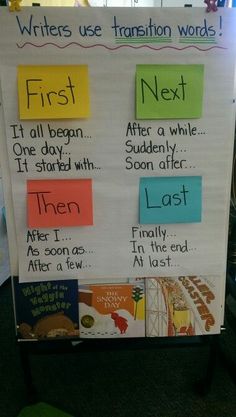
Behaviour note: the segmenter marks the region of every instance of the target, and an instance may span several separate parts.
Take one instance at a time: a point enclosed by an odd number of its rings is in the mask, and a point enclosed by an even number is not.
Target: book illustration
[[[219,303],[217,309],[217,296],[220,292],[216,290],[220,281],[216,278],[192,276],[180,277],[168,277],[146,278],[146,333],[148,337],[167,336],[189,336],[207,334],[212,334],[220,332],[220,314]]]
[[[24,338],[53,338],[58,337],[75,336],[79,334],[76,330],[76,326],[69,317],[65,316],[63,312],[59,312],[39,319],[33,327],[26,323],[21,323],[19,326],[19,331],[20,335]]]
[[[121,316],[117,313],[116,312],[112,312],[111,315],[111,317],[114,321],[114,325],[119,329],[121,334],[125,334],[128,327],[128,323],[127,319]]]
[[[14,279],[14,290],[16,311],[17,331],[20,338],[27,339],[38,339],[79,337],[78,322],[78,305],[77,300],[78,280],[58,281],[51,281],[31,283],[19,283],[17,279]]]
[[[80,331],[80,336],[89,338],[128,337],[145,337],[145,305],[144,280],[137,283],[127,284],[91,284],[79,285],[79,309]]]
[[[136,285],[135,284],[132,290],[132,299],[134,300],[135,304],[134,320],[136,320],[137,316],[138,304],[141,299],[142,301],[143,295],[143,290],[140,286]]]

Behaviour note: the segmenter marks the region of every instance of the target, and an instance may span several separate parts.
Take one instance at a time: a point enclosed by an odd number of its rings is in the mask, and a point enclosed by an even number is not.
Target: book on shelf
[[[72,280],[49,281],[25,283],[19,283],[16,277],[13,282],[16,317],[16,324],[18,337],[24,339],[35,339],[76,338],[79,336],[78,309],[78,280]]]
[[[189,336],[220,333],[222,311],[223,307],[221,304],[221,288],[222,284],[219,277],[197,276],[181,276],[177,277],[164,277],[146,278],[146,337]]]
[[[80,334],[81,338],[103,338],[136,337],[145,337],[145,295],[144,280],[140,280],[132,283],[104,284],[79,284],[79,312]]]

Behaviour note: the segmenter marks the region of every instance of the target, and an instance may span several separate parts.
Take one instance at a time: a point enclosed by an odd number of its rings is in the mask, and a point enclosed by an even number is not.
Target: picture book
[[[221,290],[221,280],[216,277],[190,276],[181,276],[177,277],[159,277],[146,279],[146,337],[188,336],[210,334],[220,333],[221,319],[222,315]]]
[[[73,338],[79,336],[78,321],[78,280],[49,281],[29,283],[19,283],[17,278],[14,278],[14,292],[16,316],[17,332],[19,338],[26,339],[34,339]]]
[[[144,281],[140,280],[129,284],[91,284],[79,285],[79,312],[80,334],[81,338],[108,338],[131,337],[145,337],[145,296]]]

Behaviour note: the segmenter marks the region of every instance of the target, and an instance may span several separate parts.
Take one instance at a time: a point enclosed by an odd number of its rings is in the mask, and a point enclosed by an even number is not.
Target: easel
[[[18,341],[24,376],[25,384],[29,402],[33,403],[37,401],[37,392],[34,385],[34,379],[32,374],[31,361],[31,356],[33,355],[71,353],[86,351],[87,352],[99,350],[113,349],[117,350],[122,349],[158,349],[167,347],[196,347],[202,344],[207,345],[209,349],[207,362],[204,374],[201,379],[195,383],[195,388],[199,395],[205,395],[209,392],[213,379],[217,356],[219,353],[219,335],[212,335],[212,336],[169,338],[161,338],[131,339],[121,340],[117,339],[101,340],[63,340],[41,341],[34,342],[32,341]]]
[[[116,339],[85,339],[41,341],[36,342],[30,341],[17,341],[20,354],[27,396],[29,404],[34,404],[39,400],[36,388],[35,389],[31,366],[31,356],[36,355],[63,354],[78,354],[81,352],[90,352],[112,350],[120,350],[127,349],[131,350],[148,349],[159,349],[169,347],[181,349],[188,347],[195,348],[208,345],[208,358],[203,376],[198,380],[193,382],[193,388],[196,393],[201,396],[205,396],[209,393],[213,379],[216,365],[216,361],[219,353],[219,341],[220,335],[201,336],[185,336],[177,338],[150,338]]]
[[[232,284],[232,279],[230,275],[228,273],[227,277],[226,282],[226,293],[225,312],[225,316],[227,320],[227,322],[230,326],[230,327],[235,336],[236,334],[236,318],[235,316],[230,309],[227,303],[227,296],[231,294],[236,301],[236,286]],[[225,351],[222,345],[218,345],[218,350],[220,359],[224,366],[227,370],[234,384],[236,384],[236,363],[232,356],[233,355],[226,352]]]

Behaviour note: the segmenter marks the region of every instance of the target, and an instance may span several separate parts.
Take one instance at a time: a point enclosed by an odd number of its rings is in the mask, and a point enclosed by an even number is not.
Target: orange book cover
[[[145,337],[145,300],[144,281],[138,281],[137,283],[129,284],[93,284],[79,285],[79,311],[80,337],[103,338],[130,337]]]

